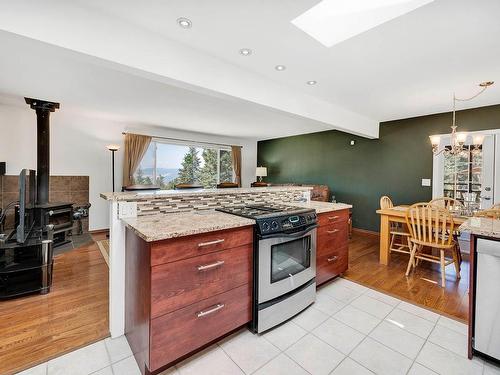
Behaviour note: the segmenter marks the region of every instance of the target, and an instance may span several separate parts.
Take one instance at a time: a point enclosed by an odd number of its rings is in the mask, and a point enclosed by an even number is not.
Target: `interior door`
[[[474,205],[478,208],[485,209],[491,207],[496,201],[500,202],[500,191],[495,196],[495,165],[500,165],[500,160],[495,161],[495,148],[500,145],[496,138],[500,138],[493,134],[485,134],[483,144],[480,150],[476,150],[472,144],[472,138],[466,143],[467,149],[458,156],[446,155],[445,152],[433,157],[433,198],[445,196],[457,199],[463,202],[467,196],[475,198]],[[450,146],[451,136],[446,136],[441,139],[440,149],[445,148]]]

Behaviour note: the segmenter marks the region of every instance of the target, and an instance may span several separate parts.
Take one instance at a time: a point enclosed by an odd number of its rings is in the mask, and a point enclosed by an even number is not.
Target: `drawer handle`
[[[332,216],[327,218],[331,221],[336,220],[340,218],[340,216]]]
[[[198,247],[204,247],[217,244],[222,243],[226,240],[224,239],[218,239],[213,241],[201,243],[198,244]]]
[[[212,308],[204,311],[201,311],[196,314],[198,318],[200,318],[211,314],[216,312],[221,309],[225,307],[225,305],[220,303],[219,303]]]
[[[204,265],[197,266],[197,270],[200,271],[204,271],[208,270],[221,266],[226,262],[224,261],[218,261],[212,264]]]
[[[334,262],[338,259],[338,256],[334,256],[332,257],[327,259],[327,260],[329,263]]]
[[[333,234],[339,232],[339,229],[335,229],[333,230],[328,230],[327,233],[329,234]]]

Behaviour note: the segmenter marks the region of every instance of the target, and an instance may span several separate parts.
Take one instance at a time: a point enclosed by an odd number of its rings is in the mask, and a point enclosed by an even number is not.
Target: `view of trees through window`
[[[202,147],[192,146],[180,144],[170,144],[159,142],[151,142],[149,147],[134,176],[134,181],[136,184],[157,185],[164,189],[173,189],[178,184],[197,184],[201,185],[205,188],[215,188],[219,182],[233,182],[234,179],[233,174],[232,157],[230,148]]]

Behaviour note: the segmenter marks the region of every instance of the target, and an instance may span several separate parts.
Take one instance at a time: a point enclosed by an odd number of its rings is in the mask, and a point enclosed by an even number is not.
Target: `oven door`
[[[303,285],[313,279],[316,275],[316,226],[303,232],[290,234],[283,234],[279,237],[271,238],[266,238],[259,240],[258,269],[258,302],[259,304],[281,296]]]

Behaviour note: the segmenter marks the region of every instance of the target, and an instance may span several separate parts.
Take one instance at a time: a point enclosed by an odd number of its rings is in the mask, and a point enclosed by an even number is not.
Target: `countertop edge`
[[[241,194],[265,192],[296,191],[311,190],[314,188],[310,186],[271,186],[267,187],[234,188],[219,189],[185,190],[159,190],[148,192],[144,191],[138,192],[104,192],[99,194],[101,198],[108,201],[131,201],[143,199],[151,199],[171,197],[188,196],[220,195]]]
[[[167,235],[163,235],[160,237],[149,237],[145,235],[138,230],[131,224],[125,222],[125,226],[134,232],[137,236],[141,238],[148,243],[155,242],[185,237],[202,234],[214,232],[231,229],[240,228],[248,226],[252,226],[256,223],[254,221],[250,223],[240,223],[236,224],[222,225],[214,224],[214,226],[205,228],[199,230],[173,231]]]
[[[474,235],[489,237],[493,238],[498,239],[500,238],[500,220],[490,218],[480,217],[474,217],[470,218],[462,224],[460,225],[459,230],[465,232],[469,232]]]

